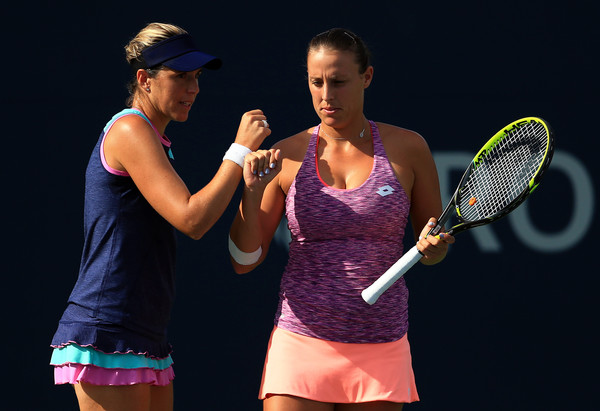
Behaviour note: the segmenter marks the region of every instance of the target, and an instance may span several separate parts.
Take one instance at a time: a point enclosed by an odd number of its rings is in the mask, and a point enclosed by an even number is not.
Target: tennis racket
[[[554,138],[548,122],[536,117],[526,117],[508,125],[494,135],[479,151],[463,175],[452,198],[439,218],[437,224],[427,235],[437,235],[451,216],[456,215],[458,223],[447,230],[447,234],[456,235],[466,230],[491,223],[505,216],[525,201],[539,184],[551,161],[554,149]],[[423,257],[415,245],[406,253],[379,278],[361,293],[364,300],[371,305],[396,281]]]

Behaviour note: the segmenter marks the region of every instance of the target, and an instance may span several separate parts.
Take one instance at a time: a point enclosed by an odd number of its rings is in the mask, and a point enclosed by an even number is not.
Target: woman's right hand
[[[242,116],[236,137],[235,142],[236,143],[246,147],[253,151],[258,149],[266,137],[268,137],[271,133],[266,117],[262,111],[262,110],[256,109],[247,112]]]

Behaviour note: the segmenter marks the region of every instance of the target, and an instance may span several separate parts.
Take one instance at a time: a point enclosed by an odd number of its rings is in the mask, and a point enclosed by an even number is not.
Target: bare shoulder
[[[404,164],[412,164],[416,161],[417,162],[430,157],[431,153],[428,145],[425,139],[422,135],[415,131],[400,127],[384,123],[377,123],[381,139],[389,159],[393,162]]]
[[[420,148],[427,148],[427,144],[422,135],[415,131],[397,126],[378,122],[377,124],[382,142],[387,146],[398,148],[413,148],[418,150]]]
[[[120,147],[130,147],[139,149],[141,144],[147,144],[159,147],[160,145],[155,132],[145,119],[137,115],[128,115],[120,118],[114,123],[107,135],[106,144],[117,149]]]
[[[120,170],[125,170],[132,174],[138,166],[155,165],[157,161],[162,162],[164,155],[164,151],[160,142],[151,126],[142,117],[135,115],[129,115],[120,118],[114,123],[105,138],[104,145],[104,152],[106,160],[111,167]]]
[[[312,128],[303,131],[279,141],[273,145],[273,148],[281,150],[282,157],[294,161],[302,161],[310,140],[312,133]]]
[[[136,115],[126,115],[116,120],[116,121],[111,128],[110,132],[114,134],[126,134],[128,135],[132,133],[137,134],[141,132],[142,136],[146,132],[153,131],[151,127],[147,121],[140,116]]]
[[[273,148],[282,150],[280,155],[282,168],[278,176],[279,184],[283,192],[287,194],[288,190],[292,183],[302,163],[309,144],[313,129],[312,127],[282,140],[273,145]]]

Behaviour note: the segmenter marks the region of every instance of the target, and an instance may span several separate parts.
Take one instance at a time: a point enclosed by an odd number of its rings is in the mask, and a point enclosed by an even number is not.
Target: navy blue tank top
[[[125,115],[140,115],[152,125],[140,111],[128,109],[114,116],[102,132],[90,158],[86,172],[84,219],[84,244],[78,280],[68,300],[68,304],[51,345],[60,346],[71,342],[94,347],[105,352],[135,352],[161,358],[169,354],[171,350],[166,338],[174,294],[176,237],[174,228],[154,210],[142,195],[128,174],[111,169],[103,160],[102,150],[104,137],[114,122]],[[166,145],[171,143],[164,137],[156,135]]]

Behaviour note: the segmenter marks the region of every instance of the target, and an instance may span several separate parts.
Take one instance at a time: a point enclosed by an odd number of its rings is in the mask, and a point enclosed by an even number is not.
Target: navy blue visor
[[[166,39],[143,50],[140,58],[131,62],[133,70],[154,68],[163,65],[174,70],[185,72],[193,71],[202,67],[209,69],[217,69],[221,67],[222,61],[218,58],[202,52],[195,45],[192,38],[189,34],[181,34]]]

